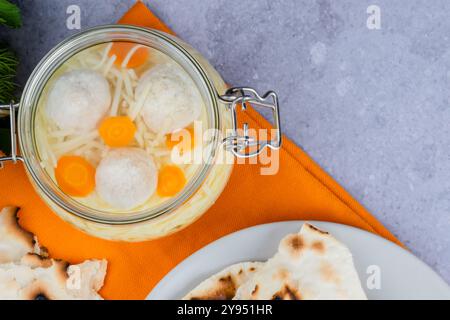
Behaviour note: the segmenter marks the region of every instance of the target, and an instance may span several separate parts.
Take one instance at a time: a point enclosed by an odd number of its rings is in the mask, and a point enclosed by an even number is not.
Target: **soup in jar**
[[[181,66],[163,53],[153,48],[126,42],[103,43],[81,51],[62,64],[46,84],[39,100],[36,117],[36,136],[41,163],[46,172],[62,191],[87,207],[106,212],[123,212],[140,211],[155,208],[180,193],[199,168],[201,163],[175,161],[173,156],[203,148],[203,143],[198,143],[194,135],[194,123],[207,123],[207,114],[202,96],[194,82]]]

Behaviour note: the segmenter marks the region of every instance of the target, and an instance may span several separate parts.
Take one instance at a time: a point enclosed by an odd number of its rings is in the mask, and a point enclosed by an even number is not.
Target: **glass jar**
[[[90,29],[65,40],[49,52],[40,62],[32,73],[26,84],[19,105],[0,106],[2,110],[9,110],[11,119],[11,155],[0,158],[0,162],[9,161],[23,161],[30,181],[38,193],[50,208],[63,219],[89,234],[106,239],[126,241],[141,241],[165,236],[190,224],[202,215],[215,201],[227,183],[234,165],[228,161],[217,161],[217,159],[226,159],[228,155],[239,157],[248,157],[257,155],[266,147],[277,149],[281,146],[281,134],[279,128],[278,100],[274,92],[269,92],[263,96],[258,95],[252,88],[228,88],[216,70],[196,51],[188,45],[175,37],[156,30],[125,25],[109,25]],[[63,63],[79,52],[96,45],[111,42],[130,42],[150,47],[160,51],[176,61],[190,76],[201,94],[207,110],[208,128],[214,129],[223,135],[214,135],[208,146],[203,163],[181,192],[175,197],[155,208],[148,210],[114,213],[97,210],[84,206],[69,196],[62,192],[42,167],[36,137],[35,123],[36,109],[44,87],[55,72]],[[247,126],[239,131],[236,111],[239,106],[245,109],[247,102],[273,110],[276,133],[269,141],[258,141],[248,135]],[[20,144],[21,156],[17,154],[16,136]],[[18,111],[16,127],[16,108]]]

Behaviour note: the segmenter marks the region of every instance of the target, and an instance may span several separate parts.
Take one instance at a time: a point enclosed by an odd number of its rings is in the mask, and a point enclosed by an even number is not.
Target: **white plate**
[[[325,222],[310,222],[329,233],[348,246],[353,254],[355,264],[363,286],[369,299],[450,299],[450,287],[429,267],[413,255],[395,244],[371,233],[355,228],[343,225]],[[260,225],[245,229],[226,236],[208,245],[187,258],[164,277],[146,299],[180,299],[203,280],[232,264],[247,261],[263,261],[273,256],[276,251],[280,240],[289,233],[298,233],[304,221],[291,221]],[[376,266],[380,272],[381,288],[369,290],[367,286],[367,281],[370,276],[367,269],[371,266]]]

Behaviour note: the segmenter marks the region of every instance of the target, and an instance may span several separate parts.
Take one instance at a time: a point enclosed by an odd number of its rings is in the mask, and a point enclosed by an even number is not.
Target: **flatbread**
[[[299,234],[288,235],[281,241],[278,251],[274,257],[269,260],[243,284],[238,288],[234,300],[304,300],[317,299],[322,300],[331,299],[335,300],[346,299],[367,299],[354,266],[351,253],[347,247],[339,242],[328,233],[320,230],[309,224],[304,224]]]
[[[236,290],[254,274],[264,263],[258,262],[243,262],[245,263],[240,263],[230,266],[209,278],[204,281],[183,298],[183,300],[231,300],[235,296]]]
[[[22,257],[28,253],[36,253],[45,256],[47,255],[46,250],[40,247],[36,238],[33,234],[21,228],[19,224],[17,214],[20,208],[12,207],[5,207],[0,212],[0,264],[10,262],[19,261]]]
[[[102,287],[106,271],[107,260],[89,260],[77,265],[70,265],[66,262],[43,258],[35,254],[26,254],[18,264],[14,262],[6,264],[0,265],[0,300],[32,300],[37,299],[60,300],[72,300],[76,299],[89,300],[99,300],[103,298],[96,292]]]
[[[80,299],[86,300],[103,298],[97,293],[101,288],[106,274],[107,260],[89,260],[76,265],[71,265],[65,261],[50,259],[46,249],[40,246],[36,237],[31,233],[21,228],[18,222],[18,208],[12,207],[6,207],[0,211],[0,299],[59,299],[63,300]]]

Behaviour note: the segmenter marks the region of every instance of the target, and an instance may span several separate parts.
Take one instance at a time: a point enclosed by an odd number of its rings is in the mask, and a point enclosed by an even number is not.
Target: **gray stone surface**
[[[281,97],[284,132],[301,146],[412,250],[450,282],[450,1],[376,0],[331,1],[321,0],[261,0],[169,1],[160,0],[145,2],[184,39],[205,55],[230,83],[238,85],[252,85],[260,90],[275,89]],[[82,27],[115,22],[134,1],[78,0],[23,0],[18,2],[23,11],[25,24],[23,29],[1,33],[11,41],[21,57],[20,82],[24,83],[37,62],[53,45],[74,32],[65,28],[66,9],[69,4],[78,4],[82,11]],[[381,30],[370,30],[366,27],[367,7],[374,2],[381,7]]]

